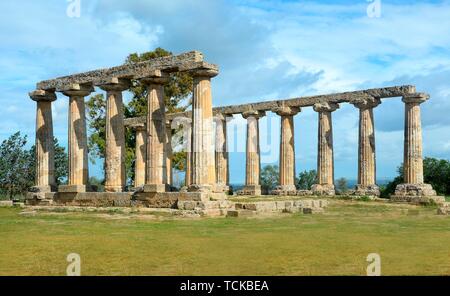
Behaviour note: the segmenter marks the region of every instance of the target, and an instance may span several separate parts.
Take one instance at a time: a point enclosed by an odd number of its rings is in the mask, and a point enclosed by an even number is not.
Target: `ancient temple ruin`
[[[36,122],[36,186],[30,189],[27,202],[33,204],[125,205],[142,205],[160,207],[182,207],[193,201],[199,203],[213,200],[226,201],[226,192],[230,191],[227,143],[227,118],[240,113],[247,121],[246,170],[245,187],[237,194],[254,196],[261,195],[260,172],[259,119],[272,111],[281,117],[281,128],[279,174],[280,185],[270,194],[279,195],[335,195],[334,174],[332,113],[339,109],[340,104],[350,103],[359,110],[358,182],[353,194],[359,196],[379,196],[379,189],[376,183],[375,132],[373,109],[379,105],[383,99],[401,97],[405,104],[404,183],[398,186],[391,200],[400,201],[414,201],[426,199],[441,200],[429,184],[424,184],[422,157],[422,135],[420,113],[420,104],[428,100],[430,95],[417,92],[415,87],[410,85],[371,89],[325,95],[303,97],[212,108],[211,79],[219,73],[218,66],[204,61],[203,56],[200,52],[193,51],[175,56],[162,57],[143,62],[87,72],[40,82],[30,96],[37,103]],[[98,87],[106,92],[107,103],[106,118],[105,192],[97,192],[88,183],[88,152],[84,98],[94,91],[94,87]],[[317,165],[318,179],[311,191],[298,191],[295,186],[294,116],[306,107],[312,107],[318,114],[319,125],[318,136]],[[54,174],[53,127],[51,105],[56,99],[56,91],[68,96],[69,108],[68,144],[69,164],[68,184],[56,186]],[[181,118],[189,129],[185,187],[179,192],[171,192],[172,176],[170,159],[171,149],[171,121]],[[193,88],[192,111],[166,115],[164,100],[164,86],[171,72],[190,72],[194,78]],[[130,87],[132,79],[141,81],[148,89],[148,111],[145,117],[124,119],[122,93]],[[125,155],[125,128],[133,128],[136,133],[135,183],[133,190],[126,192]]]

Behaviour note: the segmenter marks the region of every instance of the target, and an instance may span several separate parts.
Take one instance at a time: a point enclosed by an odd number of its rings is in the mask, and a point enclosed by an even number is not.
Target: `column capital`
[[[190,71],[193,77],[203,77],[212,78],[218,75],[219,71],[216,69],[203,68],[201,69],[197,69]]]
[[[127,127],[134,129],[136,131],[145,131],[146,129],[146,124],[144,123],[138,123],[136,124],[130,125]]]
[[[357,99],[353,102],[352,103],[354,106],[360,109],[371,109],[376,107],[381,104],[381,102],[380,98],[378,98],[367,95],[367,96],[362,97]]]
[[[167,83],[169,79],[169,75],[166,73],[159,70],[154,70],[153,73],[146,77],[140,79],[141,82],[148,85],[151,84],[160,84],[162,85]]]
[[[216,113],[214,115],[214,120],[217,121],[225,121],[229,118],[233,118],[233,114]]]
[[[339,104],[335,103],[321,102],[314,104],[313,109],[317,112],[333,112],[340,108]]]
[[[42,90],[36,90],[31,92],[30,91],[29,95],[32,100],[37,102],[42,101],[47,101],[51,102],[56,100],[57,99],[56,95],[54,91]]]
[[[275,108],[271,110],[273,112],[280,116],[293,116],[301,112],[301,108],[300,107],[296,107],[278,106],[280,107],[275,107]]]
[[[267,112],[263,111],[251,110],[253,111],[246,111],[242,113],[242,117],[245,119],[252,117],[258,119],[265,116]]]
[[[85,85],[77,84],[73,84],[70,88],[64,91],[63,90],[63,94],[70,97],[73,96],[78,96],[83,97],[87,96],[91,93],[94,92],[94,87],[91,85]]]
[[[430,95],[426,93],[413,93],[415,94],[410,94],[403,96],[402,101],[405,103],[415,103],[420,104],[426,101],[430,98]]]
[[[107,83],[98,86],[103,90],[106,91],[123,91],[129,89],[131,86],[131,82],[129,79],[113,78]]]

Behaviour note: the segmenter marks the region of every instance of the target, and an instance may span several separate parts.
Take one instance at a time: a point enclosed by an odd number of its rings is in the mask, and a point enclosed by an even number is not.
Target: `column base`
[[[30,188],[29,188],[28,192],[38,193],[41,192],[43,193],[48,192],[55,192],[57,188],[57,186],[55,185],[46,185],[44,186],[34,186]]]
[[[76,193],[89,192],[93,192],[97,191],[97,186],[87,185],[62,185],[58,186],[58,192],[65,193]]]
[[[295,186],[296,185],[280,185],[270,192],[271,195],[289,196],[293,196],[297,195],[297,190]]]
[[[262,195],[261,185],[245,185],[243,189],[238,191],[237,194],[238,195],[245,195],[258,196]]]
[[[169,191],[169,186],[166,184],[146,184],[144,185],[143,186],[143,192],[150,193],[158,193],[165,192]]]
[[[105,185],[105,192],[125,192],[125,186],[119,186]]]
[[[378,186],[374,184],[375,185],[369,185],[357,184],[354,191],[353,195],[362,196],[380,196],[380,190]]]
[[[316,184],[311,187],[311,191],[312,191],[314,195],[325,196],[334,196],[335,194],[335,186],[332,184]]]
[[[216,192],[220,193],[221,192],[227,193],[230,192],[230,186],[223,184],[215,184],[213,191]]]
[[[213,186],[209,184],[191,184],[187,189],[188,192],[201,192],[208,193],[213,192]]]
[[[390,200],[394,202],[407,202],[417,204],[427,204],[434,203],[441,204],[445,202],[445,198],[441,196],[437,196],[437,194],[430,184],[400,184],[396,186],[395,195],[391,195]]]

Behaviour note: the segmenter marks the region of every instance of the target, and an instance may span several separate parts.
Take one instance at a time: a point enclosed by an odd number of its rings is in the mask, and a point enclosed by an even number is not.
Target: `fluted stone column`
[[[367,97],[363,98],[353,104],[359,109],[359,135],[358,158],[358,182],[355,189],[355,194],[361,196],[365,195],[372,196],[379,196],[380,192],[379,188],[376,184],[376,164],[375,141],[375,130],[374,123],[373,108],[377,107],[381,102],[380,98]]]
[[[206,192],[210,192],[215,189],[215,169],[213,137],[213,120],[212,107],[211,78],[217,75],[217,71],[204,69],[206,70],[198,70],[193,73],[194,77],[194,84],[192,108],[192,172],[191,179],[192,183],[189,188],[189,191]]]
[[[271,194],[284,195],[295,194],[296,190],[295,181],[295,156],[294,133],[294,116],[302,110],[297,107],[291,107],[279,106],[272,111],[281,117],[281,129],[280,146],[279,177],[279,185]]]
[[[188,123],[187,121],[185,128],[184,127],[185,133],[185,138],[186,143],[185,144],[186,157],[185,178],[185,186],[188,187],[192,184],[192,123],[191,125],[192,121],[191,119]]]
[[[137,188],[142,186],[145,184],[146,162],[146,152],[147,148],[146,145],[146,129],[145,124],[135,127],[136,132],[135,163],[135,181],[134,186]]]
[[[69,112],[68,137],[69,141],[68,145],[69,165],[69,170],[68,185],[61,185],[57,188],[59,192],[68,192],[73,193],[89,191],[91,189],[88,185],[88,153],[85,109],[85,97],[95,90],[90,86],[74,85],[73,89],[64,91],[64,95],[69,96]]]
[[[166,147],[165,145],[166,153],[166,182],[169,186],[173,186],[172,161],[173,154],[172,145],[172,132],[171,121],[166,121]]]
[[[259,133],[259,119],[264,116],[265,116],[265,112],[261,111],[248,111],[243,113],[242,114],[243,118],[247,120],[247,133],[246,156],[246,175],[245,186],[239,194],[246,195],[261,195],[260,174],[260,156]]]
[[[315,195],[335,195],[334,176],[334,166],[333,143],[332,113],[339,108],[339,104],[329,103],[316,103],[313,107],[314,111],[318,112],[318,146],[317,169],[317,184],[313,185],[311,189]]]
[[[126,182],[125,156],[126,152],[125,141],[124,116],[124,112],[122,96],[122,92],[130,87],[129,81],[123,80],[116,80],[115,83],[105,85],[101,85],[101,89],[106,91],[106,127],[105,131],[106,137],[105,162],[105,192],[121,192],[125,190]]]
[[[167,76],[157,70],[154,76],[143,79],[142,82],[146,84],[148,95],[147,102],[148,106],[147,113],[147,146],[146,181],[144,187],[144,192],[165,192],[167,188],[166,153],[165,149],[166,137],[165,102],[164,104],[164,85],[167,81]]]
[[[216,124],[215,151],[216,178],[217,186],[216,184],[218,190],[222,190],[223,192],[227,192],[230,190],[229,183],[229,161],[228,157],[227,136],[227,120],[232,117],[232,115],[216,114],[214,118]]]
[[[435,197],[436,193],[430,184],[425,184],[423,174],[422,143],[422,137],[420,104],[428,100],[430,95],[423,93],[418,93],[402,97],[405,104],[405,122],[404,145],[404,184],[399,184],[396,189],[395,194],[397,198],[405,197],[405,200],[410,201],[416,197],[431,197],[437,201],[441,202],[444,198]]]
[[[55,168],[54,153],[54,148],[53,125],[51,103],[56,100],[56,96],[54,92],[52,92],[41,90],[37,90],[29,94],[32,100],[36,101],[37,105],[36,114],[36,139],[35,143],[36,151],[36,165],[35,186],[29,191],[38,192],[50,192],[56,190],[56,185],[54,172]]]

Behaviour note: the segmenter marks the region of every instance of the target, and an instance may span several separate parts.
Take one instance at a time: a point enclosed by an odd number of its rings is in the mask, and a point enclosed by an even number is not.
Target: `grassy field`
[[[73,252],[80,254],[82,275],[365,275],[367,265],[366,258],[369,253],[378,253],[381,257],[382,275],[450,275],[450,217],[436,215],[436,208],[419,208],[403,205],[392,205],[369,202],[338,201],[323,214],[311,215],[285,214],[268,218],[206,218],[200,219],[176,218],[153,215],[143,215],[112,213],[83,213],[49,212],[23,213],[21,209],[0,208],[0,275],[64,275],[67,265],[66,256]]]

